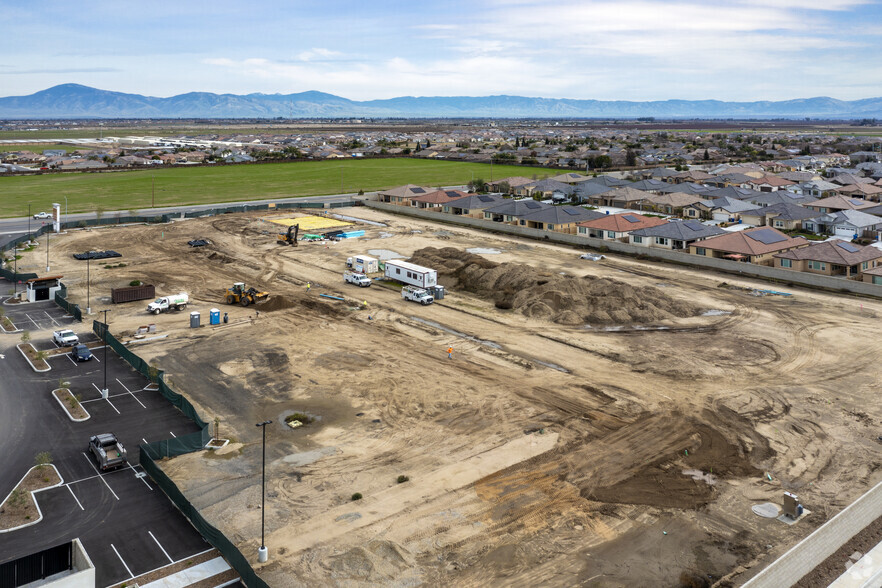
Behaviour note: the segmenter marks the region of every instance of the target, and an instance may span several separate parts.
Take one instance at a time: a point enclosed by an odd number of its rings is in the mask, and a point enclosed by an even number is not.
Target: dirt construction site
[[[779,285],[789,296],[756,294],[769,283],[612,255],[601,261],[580,260],[577,249],[428,222],[360,207],[341,210],[365,236],[334,242],[302,242],[296,247],[278,245],[273,215],[227,215],[162,224],[79,230],[52,239],[52,274],[63,274],[72,300],[86,309],[86,262],[73,260],[72,253],[114,249],[123,258],[91,263],[91,308],[111,307],[110,329],[128,339],[139,326],[154,323],[159,337],[131,348],[165,371],[172,387],[186,395],[229,444],[221,450],[191,453],[160,463],[192,503],[252,561],[258,574],[272,587],[317,585],[738,586],[880,480],[879,325],[882,302]],[[428,307],[402,300],[398,287],[378,281],[364,289],[342,282],[346,258],[358,254],[407,259],[436,268],[447,295]],[[148,315],[145,302],[109,305],[110,288],[126,286],[133,280],[155,285],[157,296],[187,291],[191,304],[185,311]],[[753,514],[752,505],[781,502],[784,491],[794,492],[810,514],[792,526]],[[261,435],[255,424],[267,420],[266,527],[267,564],[256,563],[261,531]],[[245,307],[224,305],[224,291],[236,281],[270,293],[267,303]],[[42,245],[19,261],[19,270],[44,265]],[[228,314],[228,323],[206,325],[213,306]],[[311,422],[292,429],[284,420],[297,413]],[[202,328],[189,328],[192,310],[202,311]],[[205,247],[187,246],[192,239],[208,239]]]

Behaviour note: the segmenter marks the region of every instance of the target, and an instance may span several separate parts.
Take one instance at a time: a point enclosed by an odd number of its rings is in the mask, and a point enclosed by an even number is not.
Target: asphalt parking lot
[[[63,328],[70,328],[74,326],[88,328],[85,323],[79,323],[53,302],[46,301],[30,304],[4,304],[3,308],[6,315],[15,325],[18,330],[37,331],[49,329],[56,330]]]
[[[32,342],[38,350],[54,348],[50,331],[62,327],[72,328],[90,347],[97,346],[90,361],[77,363],[66,354],[50,356],[51,371],[36,374],[15,347],[18,335],[0,335],[0,473],[0,499],[6,496],[33,463],[36,453],[49,450],[65,484],[36,494],[44,518],[39,523],[0,535],[0,563],[79,537],[96,568],[96,586],[108,586],[205,551],[211,548],[141,469],[138,444],[193,433],[199,428],[157,392],[144,389],[148,382],[111,350],[105,350],[89,328],[92,322],[53,324],[61,318],[41,304],[14,311],[48,330],[32,331]],[[87,448],[90,435],[113,431],[127,449],[129,463],[126,467],[101,474]],[[91,417],[83,422],[71,422],[51,393],[61,379],[70,382],[70,389],[78,396]],[[108,398],[100,397],[106,384]]]

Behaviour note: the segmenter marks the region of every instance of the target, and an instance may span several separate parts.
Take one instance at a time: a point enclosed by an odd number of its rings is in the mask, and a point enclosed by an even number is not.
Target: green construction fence
[[[200,431],[174,438],[140,445],[140,464],[160,488],[206,540],[220,552],[231,566],[240,576],[244,584],[250,588],[269,588],[268,584],[259,577],[239,549],[221,532],[209,523],[187,499],[176,485],[161,469],[155,461],[204,449],[205,445],[210,441],[209,424],[202,420],[193,406],[184,396],[171,389],[164,380],[163,372],[153,368],[110,333],[105,323],[95,320],[93,324],[93,331],[101,338],[119,355],[137,371],[158,385],[160,394],[180,410],[199,427]]]

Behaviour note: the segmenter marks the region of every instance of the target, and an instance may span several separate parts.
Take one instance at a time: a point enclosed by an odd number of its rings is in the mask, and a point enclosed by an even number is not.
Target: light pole
[[[69,216],[68,215],[68,206],[67,199],[66,195],[64,195],[65,203],[65,217]]]
[[[91,302],[90,295],[90,259],[91,258],[87,257],[87,310],[86,308],[87,315],[91,315],[91,311],[90,302]]]
[[[28,203],[28,238],[30,241],[31,235],[31,205],[32,204]]]
[[[108,328],[107,319],[107,315],[108,309],[103,309],[104,317],[103,339],[104,345],[104,385],[101,394],[104,399],[108,398],[107,377],[107,334]]]
[[[151,176],[152,190],[152,199],[151,208],[155,208],[155,176]]]
[[[14,296],[17,295],[17,285],[18,281],[17,270],[17,248],[18,242],[13,247],[14,269],[14,273],[15,275],[13,280],[14,286]]]
[[[46,270],[47,274],[50,270],[49,253],[49,239],[50,231],[47,231],[46,236],[47,236],[46,251]]]
[[[258,553],[258,562],[263,563],[267,561],[268,557],[268,550],[265,544],[264,538],[265,534],[265,460],[266,438],[266,425],[271,424],[272,420],[267,420],[255,425],[263,429],[263,446],[262,469],[262,494],[261,517],[261,546]]]

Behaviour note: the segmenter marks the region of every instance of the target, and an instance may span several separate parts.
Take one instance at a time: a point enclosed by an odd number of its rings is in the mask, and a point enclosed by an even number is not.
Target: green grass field
[[[166,206],[321,195],[386,189],[409,183],[430,186],[466,184],[474,178],[491,181],[491,166],[486,164],[412,159],[377,159],[371,160],[313,161],[275,164],[192,167],[160,167],[154,170],[93,173],[71,173],[36,176],[0,177],[0,217],[25,216],[30,202],[32,212],[48,210],[54,201],[64,206],[67,196],[68,213],[94,211],[98,206],[105,210],[139,210],[153,207],[151,200],[151,180],[155,178],[155,207]],[[499,165],[493,164],[492,179],[517,176],[544,178],[560,174],[561,170]]]
[[[53,149],[58,150],[63,150],[68,153],[70,153],[79,149],[85,149],[87,148],[70,145],[65,145],[50,143],[4,143],[2,139],[0,139],[0,152],[13,151],[20,151],[27,150],[36,153],[42,153],[43,150]]]

